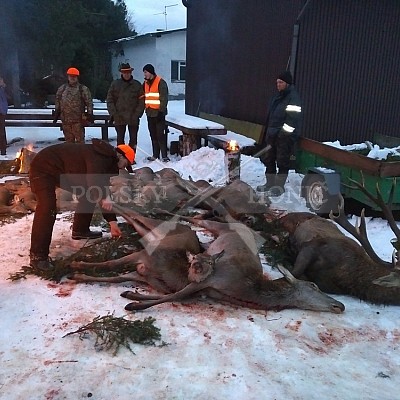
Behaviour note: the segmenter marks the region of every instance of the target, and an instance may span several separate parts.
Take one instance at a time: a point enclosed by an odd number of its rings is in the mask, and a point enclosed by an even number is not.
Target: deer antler
[[[396,177],[393,178],[387,204],[384,200],[378,183],[376,185],[376,191],[377,195],[373,196],[365,187],[364,178],[361,170],[362,180],[362,184],[350,178],[348,179],[372,201],[378,206],[380,207],[391,229],[395,235],[398,243],[400,243],[400,230],[397,225],[393,215],[392,208],[393,198],[396,185],[397,182]],[[393,250],[392,259],[392,264],[395,269],[400,269],[400,249]]]
[[[362,174],[362,184],[350,178],[348,179],[355,184],[357,188],[363,192],[366,196],[378,206],[380,207],[391,229],[395,235],[398,241],[400,241],[400,230],[397,225],[392,212],[392,207],[394,192],[396,185],[396,178],[393,178],[391,189],[389,193],[388,203],[385,203],[378,183],[376,185],[376,191],[377,195],[373,196],[365,187],[364,179]]]
[[[215,200],[212,196],[219,189],[217,188],[211,187],[205,190],[201,190],[195,186],[192,182],[186,181],[178,177],[176,181],[179,186],[188,193],[193,196],[187,203],[182,206],[182,208],[187,208],[191,206],[194,206],[202,202],[204,202],[210,206],[219,216],[224,217],[227,222],[232,222],[236,221],[229,213],[227,209],[220,203]]]
[[[365,211],[366,210],[362,209],[360,219],[358,217],[354,227],[348,220],[344,212],[344,201],[343,197],[339,194],[340,200],[338,210],[338,214],[335,216],[332,210],[329,215],[330,219],[334,221],[348,232],[358,240],[368,255],[373,261],[377,263],[382,264],[388,267],[392,267],[392,264],[388,262],[381,259],[376,253],[372,247],[369,241],[366,228],[365,217]]]

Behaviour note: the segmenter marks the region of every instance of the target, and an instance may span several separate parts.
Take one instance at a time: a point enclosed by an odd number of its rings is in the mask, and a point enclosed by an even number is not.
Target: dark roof
[[[153,37],[161,37],[161,36],[177,32],[186,31],[186,28],[178,28],[180,29],[163,30],[159,30],[140,35],[133,36],[117,39],[109,42],[112,43],[116,43],[128,41],[132,40],[136,40],[144,38]]]

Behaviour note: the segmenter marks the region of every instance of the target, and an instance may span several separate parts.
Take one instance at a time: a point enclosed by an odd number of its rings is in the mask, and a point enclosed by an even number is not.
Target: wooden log
[[[195,135],[187,134],[184,133],[183,136],[183,156],[187,156],[188,155],[193,151],[198,149],[198,143],[197,138]]]
[[[15,159],[13,160],[0,160],[0,175],[4,175],[17,174],[19,170],[20,166],[20,161],[19,159]]]

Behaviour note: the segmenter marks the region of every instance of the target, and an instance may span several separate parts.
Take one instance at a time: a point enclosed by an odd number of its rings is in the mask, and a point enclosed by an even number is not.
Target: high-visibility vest
[[[160,94],[158,90],[159,84],[159,83],[161,79],[159,76],[156,76],[150,86],[148,82],[146,80],[144,84],[145,94],[145,107],[157,110],[161,109],[160,108]]]

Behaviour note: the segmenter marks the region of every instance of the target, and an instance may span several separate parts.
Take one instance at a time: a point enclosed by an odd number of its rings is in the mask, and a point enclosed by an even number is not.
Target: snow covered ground
[[[394,400],[399,398],[400,376],[400,308],[371,305],[346,296],[336,296],[347,308],[342,315],[294,310],[278,312],[257,311],[214,303],[206,298],[185,303],[164,304],[142,312],[128,313],[123,309],[128,300],[119,297],[121,292],[133,286],[129,284],[75,284],[68,281],[58,284],[30,276],[14,283],[7,278],[28,263],[32,215],[23,218],[0,227],[0,361],[0,399],[14,400],[27,399],[143,399],[212,400],[229,399],[246,400],[273,399],[308,400],[315,399]],[[82,341],[76,335],[62,336],[92,321],[97,315],[113,314],[134,320],[152,316],[161,330],[162,340],[170,345],[163,347],[132,346],[135,356],[123,347],[116,356],[94,350],[94,336]],[[179,171],[184,178],[212,180],[216,184],[223,184],[225,177],[223,151],[205,147],[181,159],[173,158],[167,165]],[[35,152],[45,146],[56,143],[62,134],[57,128],[7,128],[8,141],[19,136],[25,140],[9,147],[7,156],[0,159],[13,159],[17,151],[32,142]],[[70,221],[65,214],[59,214],[55,225],[51,250],[52,258],[78,251],[83,242],[71,240]],[[393,236],[385,221],[377,218],[366,220],[371,242],[382,258],[390,259],[392,250],[389,241]],[[304,200],[298,197],[301,176],[291,172],[285,194],[274,201],[274,207],[305,211]],[[258,159],[242,156],[241,179],[254,187],[264,182],[264,168]],[[156,170],[163,168],[165,164],[144,162],[145,158],[151,151],[145,117],[142,117],[139,135],[138,168],[146,164]],[[99,128],[88,128],[87,139],[100,136]],[[171,102],[170,111],[183,110],[183,102]],[[170,133],[169,140],[178,140],[178,133]],[[115,146],[115,132],[110,129],[110,137]],[[266,272],[271,268],[264,262]],[[275,270],[273,276],[280,276]]]

